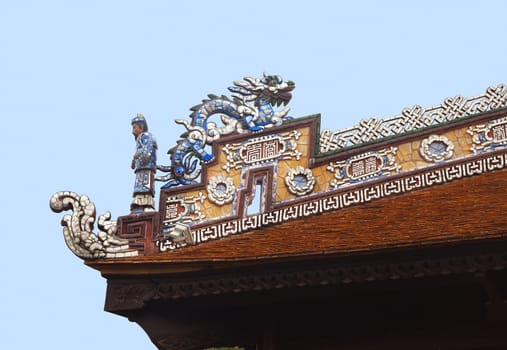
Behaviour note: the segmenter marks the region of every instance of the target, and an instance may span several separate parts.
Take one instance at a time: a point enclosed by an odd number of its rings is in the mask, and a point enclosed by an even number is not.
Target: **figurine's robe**
[[[135,174],[134,195],[139,194],[149,194],[153,197],[155,193],[154,186],[154,174],[156,170],[156,156],[157,144],[155,138],[148,132],[142,132],[136,139],[135,168],[134,166]]]

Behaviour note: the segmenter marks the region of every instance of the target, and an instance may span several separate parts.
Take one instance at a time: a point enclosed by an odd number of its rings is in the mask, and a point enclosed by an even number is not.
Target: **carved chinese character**
[[[372,156],[372,157],[367,158],[365,161],[365,170],[366,174],[373,173],[375,173],[377,170],[377,158]]]
[[[493,128],[493,137],[494,141],[502,141],[506,139],[506,135],[505,124],[501,124],[494,127]]]
[[[360,160],[352,163],[352,176],[357,178],[365,174],[365,167],[364,160]]]

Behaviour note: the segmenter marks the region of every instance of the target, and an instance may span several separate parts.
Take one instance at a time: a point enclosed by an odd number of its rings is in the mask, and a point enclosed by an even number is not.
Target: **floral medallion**
[[[419,151],[421,156],[428,162],[436,162],[445,160],[449,159],[453,156],[454,148],[454,144],[444,136],[432,135],[422,141]]]
[[[288,174],[285,178],[285,182],[290,192],[298,196],[305,195],[312,192],[314,188],[316,180],[312,173],[310,169],[299,166],[295,167],[297,168],[293,168],[288,171]]]
[[[208,199],[214,203],[220,205],[231,202],[233,198],[236,188],[234,185],[232,178],[221,175],[210,177],[207,187]]]

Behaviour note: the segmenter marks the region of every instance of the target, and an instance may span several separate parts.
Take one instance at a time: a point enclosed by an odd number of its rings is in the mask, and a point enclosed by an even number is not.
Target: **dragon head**
[[[275,107],[288,104],[292,97],[291,91],[295,89],[295,83],[292,81],[284,81],[280,75],[271,75],[264,73],[262,78],[245,77],[243,81],[234,81],[234,86],[229,88],[235,98],[239,99],[245,102],[255,101],[258,98],[262,98]]]

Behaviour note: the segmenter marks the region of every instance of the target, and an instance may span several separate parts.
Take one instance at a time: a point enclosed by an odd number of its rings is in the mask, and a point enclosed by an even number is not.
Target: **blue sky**
[[[294,118],[321,112],[322,127],[334,130],[354,125],[362,118],[392,116],[416,104],[426,107],[439,104],[448,96],[482,94],[487,87],[507,82],[505,19],[507,2],[499,1],[273,1],[54,1],[13,0],[0,2],[0,113],[4,128],[0,143],[3,152],[2,171],[2,224],[3,250],[0,257],[3,278],[0,293],[2,331],[0,349],[154,349],[142,329],[126,319],[103,311],[106,283],[98,272],[87,267],[66,248],[60,225],[62,214],[53,214],[49,208],[49,197],[56,192],[65,189],[88,194],[97,207],[98,215],[110,209],[114,217],[128,214],[133,180],[130,162],[135,147],[129,120],[139,112],[145,115],[159,143],[159,164],[169,164],[166,152],[185,129],[173,120],[188,117],[190,107],[199,103],[208,93],[227,94],[227,87],[246,76],[260,76],[265,71],[296,82],[290,113]]]

